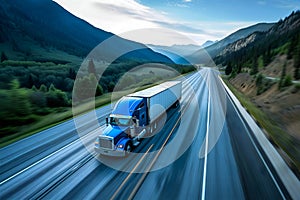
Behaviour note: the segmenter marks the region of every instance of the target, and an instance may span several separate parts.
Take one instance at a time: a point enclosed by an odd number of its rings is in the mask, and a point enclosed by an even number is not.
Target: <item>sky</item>
[[[133,40],[147,44],[169,45],[180,44],[196,44],[200,45],[209,40],[215,41],[220,40],[237,30],[243,28],[262,22],[275,22],[286,17],[293,11],[300,9],[300,0],[197,0],[54,0],[68,11],[98,28],[121,36]],[[158,32],[161,34],[159,38],[155,38]],[[148,30],[155,30],[153,33]]]

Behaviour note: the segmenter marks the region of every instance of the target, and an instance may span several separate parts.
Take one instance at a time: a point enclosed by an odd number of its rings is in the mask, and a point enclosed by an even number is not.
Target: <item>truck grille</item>
[[[113,142],[112,138],[101,138],[100,136],[99,141],[99,143],[100,147],[109,149],[113,149]]]

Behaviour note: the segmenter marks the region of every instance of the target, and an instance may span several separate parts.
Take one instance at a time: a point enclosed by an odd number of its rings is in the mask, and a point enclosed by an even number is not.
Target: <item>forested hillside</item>
[[[248,27],[244,28],[237,31],[233,33],[221,40],[216,42],[213,44],[209,46],[199,50],[188,56],[189,60],[194,60],[197,64],[200,60],[200,62],[204,62],[203,61],[207,55],[207,54],[211,57],[213,58],[219,55],[225,49],[227,45],[234,43],[239,40],[246,38],[255,32],[265,32],[269,30],[274,24],[275,23],[259,23]]]
[[[292,79],[300,79],[300,58],[299,60],[300,52],[300,11],[292,13],[289,17],[287,17],[283,20],[281,20],[277,23],[267,32],[256,32],[247,37],[229,45],[226,48],[221,55],[216,56],[214,60],[215,60],[216,64],[221,64],[226,66],[226,74],[230,74],[233,73],[233,75],[239,73],[243,71],[248,71],[252,74],[257,74],[261,68],[262,69],[268,65],[271,61],[275,59],[276,55],[286,54],[288,60],[293,60],[294,71]]]
[[[265,131],[268,138],[279,148],[285,152],[283,156],[290,165],[294,168],[299,168],[300,164],[300,155],[299,151],[300,145],[300,120],[299,122],[300,112],[299,102],[300,96],[300,31],[300,11],[296,11],[284,19],[279,21],[267,32],[255,32],[247,37],[230,44],[213,60],[220,66],[226,66],[225,71],[227,78],[229,84],[239,97],[242,103]]]
[[[115,37],[114,43],[106,50],[112,52],[124,48],[139,49],[121,56],[111,63],[101,79],[97,81],[97,68],[103,64],[107,65],[105,57],[99,57],[96,61],[92,60],[88,60],[88,74],[81,78],[78,82],[86,85],[87,89],[93,85],[97,85],[95,96],[99,96],[112,91],[122,75],[134,67],[147,63],[164,63],[171,66],[180,73],[195,69],[193,67],[174,65],[172,61],[165,56],[153,51],[146,46],[142,44],[124,39],[107,32],[94,27],[73,15],[51,0],[3,0],[0,5],[0,52],[1,56],[0,71],[0,116],[2,119],[0,123],[0,137],[12,134],[19,131],[23,125],[27,125],[33,122],[39,121],[42,116],[57,112],[65,111],[67,107],[71,106],[73,88],[75,93],[82,92],[73,87],[76,78],[77,72],[88,53],[100,43],[105,40],[111,37]],[[148,81],[149,83],[165,77],[159,77],[153,76]],[[140,81],[140,77],[133,77]],[[147,83],[146,79],[143,83]]]

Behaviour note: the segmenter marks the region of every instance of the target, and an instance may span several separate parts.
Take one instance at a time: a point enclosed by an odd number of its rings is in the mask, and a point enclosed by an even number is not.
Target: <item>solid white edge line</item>
[[[235,110],[239,110],[238,116],[242,119],[242,115],[248,119],[247,123],[252,122],[251,126],[249,123],[249,126],[257,140],[259,144],[268,158],[278,175],[292,199],[300,199],[300,195],[299,191],[300,187],[300,182],[290,169],[282,158],[266,137],[262,130],[258,126],[254,120],[247,112],[224,82],[220,76],[218,77],[231,98],[230,100],[233,102]],[[253,143],[256,150],[261,158],[272,178],[276,186],[278,187],[281,194],[285,198],[277,182],[266,163],[253,140],[253,139],[249,132],[247,131],[252,143]],[[245,127],[245,124],[243,120],[242,121]],[[285,173],[281,173],[283,170]]]
[[[210,89],[208,85],[208,113],[207,118],[206,135],[206,140],[205,149],[204,166],[203,176],[202,187],[202,194],[201,199],[204,200],[205,200],[206,181],[207,167],[207,159],[208,143],[209,126],[210,122]]]
[[[63,150],[67,148],[77,142],[81,140],[81,138],[80,138],[78,139],[77,139],[65,146],[59,149],[45,157],[38,161],[34,163],[20,171],[13,175],[7,178],[1,182],[0,181],[0,186],[12,179],[24,172],[35,166],[40,163],[49,158],[55,154],[58,153]],[[103,127],[103,126],[100,127],[91,132],[90,133],[94,132]],[[89,134],[86,135],[86,136],[87,137]]]

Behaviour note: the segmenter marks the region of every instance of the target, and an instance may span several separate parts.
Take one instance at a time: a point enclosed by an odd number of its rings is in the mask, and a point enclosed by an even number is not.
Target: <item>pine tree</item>
[[[43,84],[42,84],[39,89],[41,92],[47,92],[47,86],[46,86]]]
[[[294,78],[298,80],[299,78],[300,80],[300,38],[299,40],[300,35],[298,35],[298,43],[294,51],[294,69],[295,67],[294,74]]]
[[[286,74],[286,62],[283,66],[281,75],[278,87],[279,87],[279,89],[284,86],[284,81]]]
[[[75,80],[76,76],[76,73],[74,69],[73,68],[69,68],[68,78],[69,77],[71,79]]]
[[[287,58],[289,59],[293,58],[293,54],[295,51],[297,44],[298,40],[297,42],[297,36],[294,36],[294,38],[293,36],[289,45],[288,51],[287,55],[288,53]]]
[[[3,61],[8,60],[8,58],[4,52],[1,52],[1,62],[5,62]]]
[[[96,70],[95,65],[92,59],[90,59],[88,65],[88,70],[89,74],[94,74],[97,79],[97,74]]]
[[[250,73],[252,75],[254,75],[258,73],[258,58],[256,54],[255,53],[253,60],[252,69]]]
[[[225,74],[228,75],[232,72],[232,67],[230,62],[229,61],[225,69]]]
[[[264,52],[264,58],[263,56],[264,60],[263,58],[264,64],[264,66],[267,66],[271,61],[271,48],[269,45],[265,54]]]

